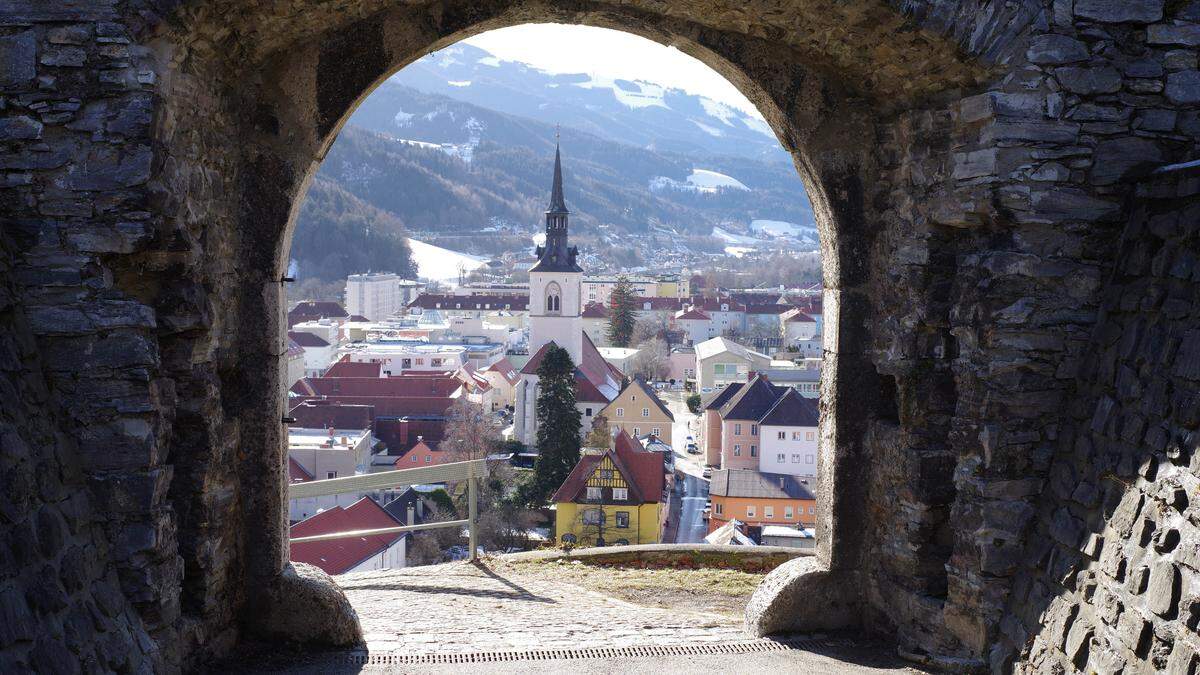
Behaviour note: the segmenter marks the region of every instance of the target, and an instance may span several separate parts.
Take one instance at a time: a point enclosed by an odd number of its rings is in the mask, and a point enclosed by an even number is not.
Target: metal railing
[[[408,469],[398,470],[297,483],[289,486],[288,499],[298,499],[357,492],[363,492],[415,485],[466,480],[468,493],[468,518],[457,520],[373,529],[340,532],[290,538],[291,543],[300,543],[453,527],[467,526],[469,534],[469,560],[475,560],[477,556],[478,480],[487,475],[487,464],[484,458]]]

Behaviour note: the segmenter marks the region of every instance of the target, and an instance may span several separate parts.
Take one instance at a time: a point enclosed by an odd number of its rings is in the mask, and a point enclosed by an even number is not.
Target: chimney
[[[781,475],[779,478],[779,482],[781,490],[786,488],[785,487],[785,477]]]

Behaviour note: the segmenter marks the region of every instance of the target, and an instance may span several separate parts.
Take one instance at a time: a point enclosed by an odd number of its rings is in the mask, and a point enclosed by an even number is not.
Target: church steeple
[[[564,201],[560,148],[556,142],[555,159],[550,204],[545,214],[546,224],[546,244],[537,248],[535,254],[540,259],[529,271],[562,272],[583,272],[576,262],[577,248],[568,245],[568,225],[569,213]]]
[[[569,213],[564,203],[560,152],[557,142],[556,147],[552,189],[551,200],[547,213],[560,213],[564,214]]]

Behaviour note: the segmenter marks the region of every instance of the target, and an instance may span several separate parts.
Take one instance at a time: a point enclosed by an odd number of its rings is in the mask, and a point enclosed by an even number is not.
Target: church
[[[536,404],[538,389],[537,369],[551,344],[567,349],[575,366],[577,406],[581,413],[582,435],[589,433],[594,417],[622,390],[623,374],[604,359],[582,328],[582,271],[577,261],[578,249],[568,244],[568,212],[564,201],[560,152],[556,148],[550,205],[545,214],[546,243],[535,251],[538,260],[530,270],[529,329],[529,351],[533,355],[523,368],[516,389],[515,438],[531,447],[536,441]]]

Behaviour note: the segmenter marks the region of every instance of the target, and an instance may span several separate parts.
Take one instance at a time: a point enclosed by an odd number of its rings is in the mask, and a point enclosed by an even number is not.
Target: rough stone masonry
[[[805,178],[821,229],[829,312],[821,411],[819,560],[780,568],[753,603],[748,625],[759,632],[815,628],[831,619],[798,609],[797,596],[829,598],[841,623],[895,636],[904,652],[935,662],[1009,670],[1196,671],[1198,531],[1195,510],[1200,365],[1196,173],[1147,174],[1157,166],[1194,159],[1200,130],[1200,2],[1181,0],[596,0],[276,0],[0,0],[0,666],[0,670],[177,670],[218,657],[265,625],[298,577],[286,562],[281,369],[282,277],[297,200],[350,110],[379,80],[427,52],[483,30],[534,20],[618,28],[681,47],[726,76],[762,110]],[[352,639],[334,589],[305,585],[330,610],[328,641]]]

